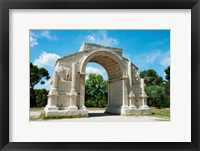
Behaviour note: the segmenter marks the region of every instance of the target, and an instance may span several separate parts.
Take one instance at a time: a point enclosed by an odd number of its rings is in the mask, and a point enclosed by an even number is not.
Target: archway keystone
[[[104,67],[104,68],[108,74],[108,103],[105,111],[111,113],[124,115],[133,114],[139,114],[150,113],[151,111],[147,104],[147,96],[145,92],[144,86],[144,80],[139,77],[138,68],[127,59],[122,56],[123,50],[119,48],[106,47],[104,46],[88,43],[84,43],[80,48],[79,52],[66,56],[57,60],[53,77],[52,76],[51,87],[48,96],[48,102],[45,109],[46,116],[62,116],[81,115],[85,116],[88,115],[88,111],[84,104],[85,104],[85,79],[86,73],[85,73],[87,62],[94,62],[99,64]]]

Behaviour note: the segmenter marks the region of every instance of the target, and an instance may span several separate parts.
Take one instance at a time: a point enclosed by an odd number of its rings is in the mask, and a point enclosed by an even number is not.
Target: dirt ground
[[[83,118],[70,118],[56,119],[52,119],[46,120],[48,119],[42,120],[35,120],[38,121],[42,121],[63,122],[154,122],[165,121],[169,121],[171,120],[167,117],[163,117],[147,116],[129,116],[115,115],[104,113],[104,110],[91,110],[93,111],[89,111],[89,117]],[[39,111],[31,111],[30,113],[30,117],[39,117],[41,113],[40,109]]]

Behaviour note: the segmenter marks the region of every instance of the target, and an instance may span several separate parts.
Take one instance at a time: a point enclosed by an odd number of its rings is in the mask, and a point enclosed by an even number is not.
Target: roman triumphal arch
[[[88,43],[84,43],[80,48],[79,52],[66,56],[57,60],[55,67],[54,73],[50,80],[51,87],[48,96],[48,102],[45,109],[46,116],[67,116],[78,115],[87,116],[88,114],[87,108],[85,106],[85,86],[86,66],[88,62],[94,62],[99,64],[104,67],[108,75],[108,103],[105,111],[109,113],[119,114],[123,115],[136,114],[141,114],[150,113],[151,111],[147,104],[147,96],[145,92],[144,85],[144,80],[140,78],[137,67],[129,60],[122,56],[122,49],[102,46]]]

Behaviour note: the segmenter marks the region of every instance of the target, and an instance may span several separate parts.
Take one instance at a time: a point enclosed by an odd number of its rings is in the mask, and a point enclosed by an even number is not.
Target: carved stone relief
[[[61,81],[71,81],[71,69],[68,67],[61,67],[58,69],[58,74],[60,82]]]

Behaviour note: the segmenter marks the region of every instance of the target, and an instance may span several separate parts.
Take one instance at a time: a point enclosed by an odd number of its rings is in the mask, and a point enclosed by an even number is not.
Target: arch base
[[[86,110],[73,110],[75,111],[71,110],[66,109],[68,110],[50,110],[47,108],[45,108],[45,117],[74,117],[72,116],[77,117],[75,116],[80,117],[78,116],[83,117],[88,117],[88,111]]]
[[[128,106],[126,107],[121,106],[123,107],[115,107],[107,106],[105,109],[105,113],[113,114],[122,115],[136,115],[140,114],[142,115],[147,114],[151,114],[151,108],[147,106],[146,106],[143,108],[138,108],[140,109],[136,108],[132,108]]]
[[[123,115],[138,115],[151,114],[151,108],[148,108],[144,109],[129,109],[125,110],[120,114]]]

